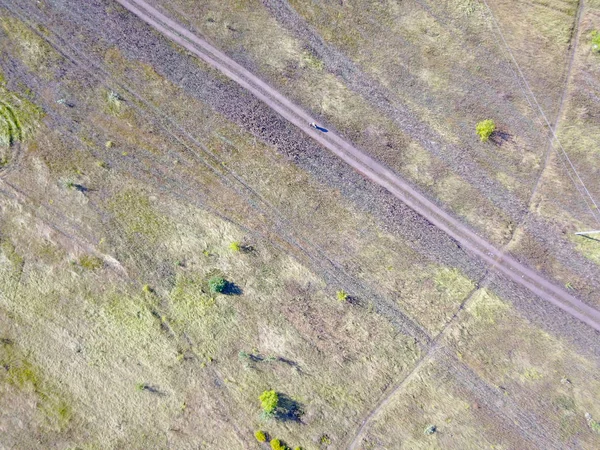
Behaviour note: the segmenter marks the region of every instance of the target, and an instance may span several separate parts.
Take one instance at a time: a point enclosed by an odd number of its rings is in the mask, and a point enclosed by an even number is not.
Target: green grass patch
[[[95,256],[89,255],[83,255],[79,260],[79,265],[85,269],[93,271],[103,267],[104,263],[103,260]]]
[[[31,137],[44,115],[43,110],[22,95],[19,94],[6,88],[3,83],[0,83],[0,147],[3,146],[7,147]]]
[[[40,369],[27,359],[23,352],[18,349],[11,343],[3,342],[0,346],[0,365],[5,369],[0,376],[0,382],[3,380],[9,384],[14,386],[20,390],[27,392],[33,392],[37,398],[37,408],[44,418],[44,424],[51,429],[58,431],[65,429],[68,425],[72,416],[72,409],[69,403],[63,398],[56,388],[49,383],[44,377]]]
[[[148,197],[141,192],[131,189],[122,192],[113,197],[110,201],[108,207],[115,215],[117,219],[123,226],[126,233],[129,237],[139,236],[147,240],[152,243],[157,243],[171,228],[170,223],[167,218],[163,215],[153,206]]]
[[[600,239],[597,237],[600,235],[591,235],[588,237],[581,235],[577,235],[570,238],[575,242],[577,251],[583,255],[586,258],[590,260],[599,265],[600,265]]]
[[[473,281],[466,277],[457,269],[443,268],[437,272],[434,279],[437,291],[444,293],[448,299],[463,300],[475,287]]]
[[[596,30],[595,30],[591,32],[590,42],[592,49],[592,51],[596,53],[600,53],[600,31]]]
[[[0,17],[0,25],[6,34],[10,43],[10,50],[33,72],[47,79],[52,77],[54,71],[62,61],[62,57],[42,38],[37,34],[25,23],[13,17]]]
[[[302,61],[305,65],[306,66],[314,69],[320,71],[322,71],[324,67],[324,62],[319,58],[313,54],[309,52],[304,52],[302,55]]]
[[[509,310],[509,306],[493,294],[484,289],[482,289],[474,294],[473,302],[469,305],[468,309],[471,314],[480,321],[484,323],[491,324],[495,323],[505,312]]]

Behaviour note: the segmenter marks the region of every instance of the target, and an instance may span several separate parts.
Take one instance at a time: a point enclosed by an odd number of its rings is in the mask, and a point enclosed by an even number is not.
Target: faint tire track
[[[131,95],[135,101],[150,110],[149,119],[155,124],[161,127],[195,159],[215,174],[223,183],[248,200],[249,205],[273,223],[269,225],[276,229],[278,243],[265,234],[259,232],[259,237],[264,238],[285,253],[289,252],[289,247],[296,248],[295,257],[306,263],[316,271],[326,275],[327,280],[341,286],[346,286],[360,298],[370,298],[373,302],[377,312],[387,317],[397,329],[414,338],[426,348],[431,339],[427,332],[407,315],[398,305],[375,293],[372,287],[348,273],[342,265],[330,258],[320,246],[312,244],[305,236],[292,236],[287,230],[290,225],[288,220],[272,205],[250,186],[237,174],[222,164],[220,159],[193,136],[152,104],[147,101],[135,89],[120,82],[94,62],[74,49],[59,36],[60,43],[52,40],[49,34],[39,34],[30,24],[31,30],[48,42],[71,64],[82,65],[92,78],[98,78],[101,84],[109,88],[118,87],[121,92]],[[152,173],[150,178],[160,174],[161,182],[157,188],[190,204],[198,205],[196,200],[180,189],[180,183],[163,169],[157,169],[157,174]],[[213,208],[203,205],[205,209],[227,221],[232,222]],[[114,83],[109,86],[97,77],[101,74]],[[154,166],[162,167],[161,162],[156,160],[154,156],[148,155]],[[236,226],[251,234],[257,234],[236,221]],[[131,169],[135,171],[141,170],[142,178],[149,176],[144,168]],[[192,148],[192,144],[200,148],[205,157]],[[77,141],[78,145],[90,146],[87,142]],[[139,105],[129,104],[139,112]],[[13,11],[27,23],[28,19]],[[234,183],[239,183],[241,187],[237,187]],[[69,47],[70,53],[64,49]],[[272,211],[275,217],[270,217]]]
[[[560,98],[557,113],[551,125],[553,136],[556,136],[556,132],[563,114],[566,101],[569,91],[569,84],[576,55],[579,44],[581,23],[585,6],[585,0],[579,0],[575,23],[572,33],[573,40],[571,45],[569,58],[565,76],[563,92]],[[530,208],[542,182],[543,177],[549,162],[554,147],[555,137],[550,142],[545,153],[543,166],[540,171],[533,189],[528,204]],[[525,223],[527,216],[531,213],[529,211],[523,221]],[[513,239],[516,232],[518,226],[513,233]]]

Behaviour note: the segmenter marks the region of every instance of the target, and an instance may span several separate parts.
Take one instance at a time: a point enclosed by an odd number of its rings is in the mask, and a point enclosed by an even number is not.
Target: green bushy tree
[[[224,278],[217,276],[216,276],[209,279],[208,284],[211,293],[221,293],[225,290],[227,283],[227,282]]]
[[[260,395],[259,399],[261,403],[262,408],[265,414],[269,415],[273,415],[277,408],[279,401],[279,396],[275,390],[271,390],[269,391],[265,391]]]
[[[495,130],[496,126],[494,120],[488,119],[479,122],[476,126],[476,133],[479,135],[482,142],[488,141],[489,138]]]

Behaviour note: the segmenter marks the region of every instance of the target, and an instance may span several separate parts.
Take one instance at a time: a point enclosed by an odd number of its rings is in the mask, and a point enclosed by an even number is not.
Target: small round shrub
[[[254,434],[255,437],[258,442],[266,442],[267,438],[266,434],[262,431],[261,430],[257,430]]]
[[[437,430],[437,427],[434,425],[430,425],[424,430],[424,434],[426,435],[430,435],[434,434]]]
[[[208,284],[211,293],[221,293],[224,291],[227,284],[226,280],[224,278],[217,276],[216,276],[209,279]]]
[[[236,241],[233,241],[229,246],[230,250],[234,251],[235,252],[240,252],[242,247],[240,243]]]
[[[279,397],[276,391],[271,390],[269,391],[264,391],[259,397],[263,411],[268,415],[270,415],[274,413],[278,405],[279,401]]]
[[[476,133],[479,135],[482,142],[488,141],[489,138],[496,129],[495,123],[492,119],[488,119],[480,122],[476,125]]]
[[[343,290],[338,290],[336,294],[338,301],[343,302],[347,301],[348,299],[348,294]]]

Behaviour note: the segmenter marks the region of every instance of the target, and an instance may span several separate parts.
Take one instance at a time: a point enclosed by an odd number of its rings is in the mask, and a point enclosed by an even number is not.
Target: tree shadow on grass
[[[274,415],[275,419],[284,422],[301,422],[301,417],[304,413],[302,405],[285,394],[281,393],[278,393],[278,397],[279,399],[276,411]]]
[[[167,395],[166,393],[161,391],[157,388],[153,386],[146,384],[141,384],[138,388],[140,391],[144,391],[163,397]]]
[[[225,287],[221,293],[225,295],[242,295],[243,291],[242,290],[239,286],[232,282],[227,281]]]
[[[490,137],[490,141],[494,143],[494,144],[498,146],[502,146],[503,144],[508,142],[511,140],[512,136],[511,134],[504,131],[503,131],[498,130],[494,131]]]

